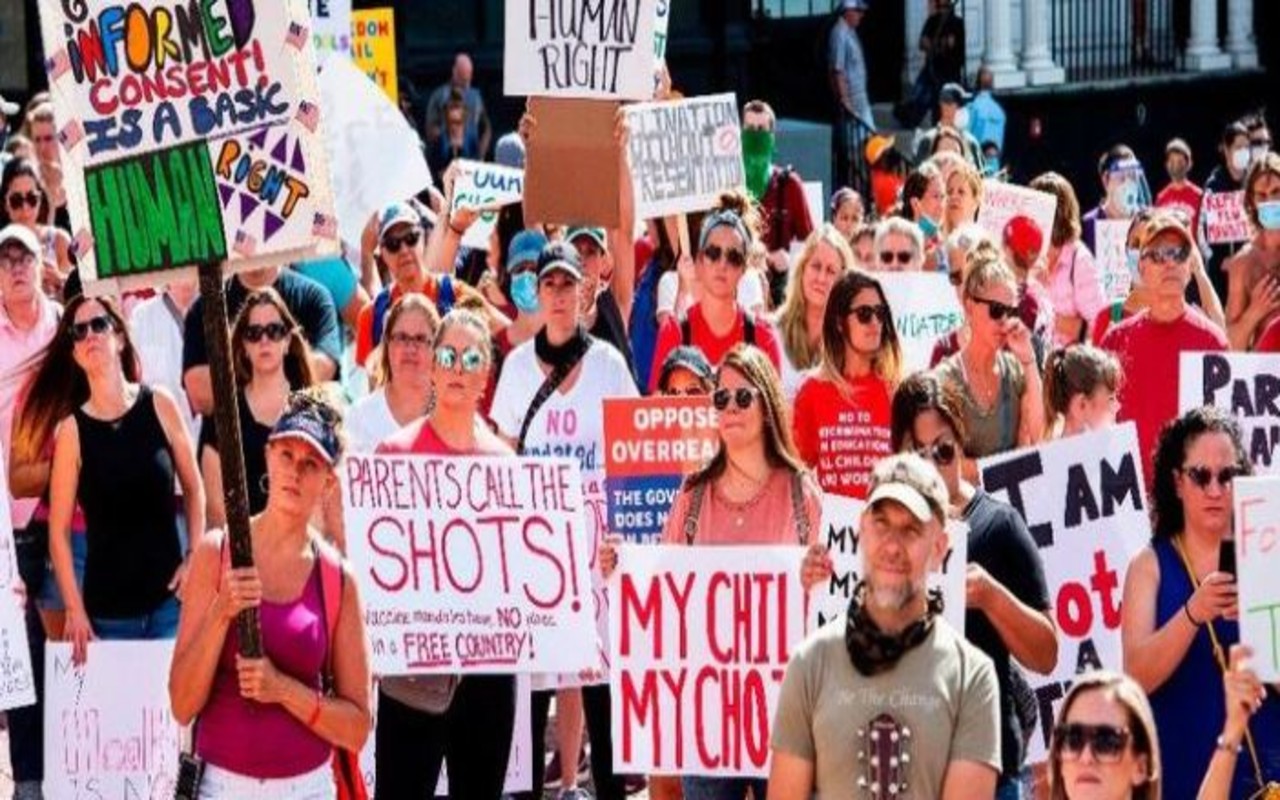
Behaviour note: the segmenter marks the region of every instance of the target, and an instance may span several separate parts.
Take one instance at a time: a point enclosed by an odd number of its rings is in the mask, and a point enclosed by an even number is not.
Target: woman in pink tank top
[[[334,747],[359,752],[371,728],[369,655],[355,579],[344,562],[336,624],[327,621],[321,574],[340,559],[309,525],[312,512],[336,479],[335,466],[342,454],[339,413],[317,394],[295,393],[267,441],[268,500],[263,512],[251,520],[254,567],[233,570],[222,532],[211,531],[195,549],[185,589],[169,684],[174,717],[185,725],[198,715],[194,750],[205,763],[199,798],[327,800],[336,796],[331,761]],[[241,657],[235,620],[241,610],[259,608],[264,657],[255,660]]]

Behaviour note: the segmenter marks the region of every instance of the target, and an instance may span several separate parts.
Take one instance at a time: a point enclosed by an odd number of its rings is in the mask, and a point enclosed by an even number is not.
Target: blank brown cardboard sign
[[[536,127],[528,147],[524,186],[524,212],[526,220],[557,224],[587,224],[615,229],[621,224],[620,173],[621,148],[615,138],[616,117],[620,104],[615,102],[573,99],[530,98],[528,111],[536,120]]]

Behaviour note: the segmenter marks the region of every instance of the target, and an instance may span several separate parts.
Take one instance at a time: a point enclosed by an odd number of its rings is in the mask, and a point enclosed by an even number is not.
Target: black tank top
[[[86,612],[92,617],[114,619],[141,616],[153,611],[171,595],[167,587],[182,559],[175,516],[174,490],[175,470],[172,449],[157,414],[152,391],[143,385],[133,406],[121,417],[111,421],[96,420],[77,408],[74,413],[79,432],[81,464],[77,498],[85,516],[88,548],[83,589]]]

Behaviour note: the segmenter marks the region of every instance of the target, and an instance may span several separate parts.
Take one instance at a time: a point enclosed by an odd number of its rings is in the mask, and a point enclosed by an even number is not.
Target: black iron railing
[[[1181,17],[1178,0],[1050,0],[1051,30],[1051,48],[1056,62],[1066,70],[1068,80],[1072,82],[1113,79],[1173,72],[1180,68],[1181,52],[1185,45],[1185,21]]]

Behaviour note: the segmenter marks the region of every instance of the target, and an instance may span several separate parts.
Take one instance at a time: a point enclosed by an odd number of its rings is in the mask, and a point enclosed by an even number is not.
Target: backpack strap
[[[687,314],[681,315],[679,323],[681,339],[682,346],[690,346],[692,343],[692,335],[691,324]]]
[[[391,288],[383,288],[376,297],[374,301],[371,331],[372,339],[372,347],[376,347],[380,344],[384,331],[385,318],[391,305]]]
[[[454,307],[456,300],[456,294],[452,276],[445,275],[440,278],[439,283],[438,297],[436,303],[438,311],[442,317],[450,312]]]
[[[744,342],[749,345],[756,345],[756,323],[754,317],[745,311],[743,312],[744,318],[743,326],[744,334]]]
[[[804,475],[799,472],[793,472],[790,483],[794,520],[799,542],[802,546],[808,543],[811,530],[804,493]]]
[[[312,548],[320,570],[321,592],[327,637],[324,676],[325,685],[331,688],[333,684],[333,663],[334,643],[340,612],[345,579],[341,555],[328,543],[313,539]]]
[[[683,531],[687,545],[693,545],[697,530],[697,524],[707,487],[707,482],[705,481],[693,487],[690,491],[691,496],[683,522]]]

